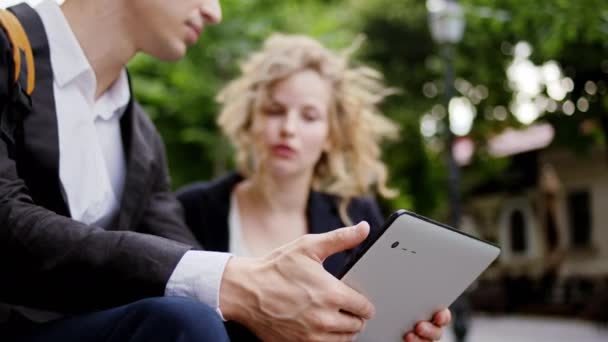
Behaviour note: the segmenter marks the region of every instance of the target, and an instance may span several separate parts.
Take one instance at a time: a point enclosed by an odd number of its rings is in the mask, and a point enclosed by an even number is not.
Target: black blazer
[[[228,219],[231,194],[236,184],[240,182],[243,178],[235,172],[209,182],[201,182],[189,185],[179,190],[177,196],[185,210],[186,222],[197,238],[206,250],[228,252],[229,242],[229,236]],[[313,191],[308,198],[307,215],[310,233],[324,233],[344,226],[338,212],[338,197],[327,194]],[[348,207],[348,212],[354,223],[365,220],[369,223],[373,231],[377,229],[383,221],[378,205],[373,198],[355,198]],[[339,272],[349,256],[345,253],[339,253],[325,260],[324,267],[335,276]]]
[[[6,311],[6,303],[66,313],[88,311],[122,305],[142,298],[163,295],[168,278],[185,252],[198,244],[184,223],[181,208],[171,191],[163,143],[152,123],[137,102],[131,99],[120,123],[127,162],[125,186],[118,216],[113,225],[107,229],[83,224],[70,219],[70,213],[61,193],[59,174],[59,154],[57,124],[53,91],[53,78],[45,29],[36,12],[26,4],[11,8],[22,22],[34,51],[36,70],[36,87],[32,97],[33,110],[23,119],[22,136],[17,143],[16,155],[8,155],[9,143],[3,134],[0,140],[0,271],[0,311]],[[7,38],[0,29],[0,101],[5,101],[10,84],[7,76],[12,64]]]

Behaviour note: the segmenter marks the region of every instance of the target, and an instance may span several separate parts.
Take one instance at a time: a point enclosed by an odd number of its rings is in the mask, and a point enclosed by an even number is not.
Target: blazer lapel
[[[138,121],[147,115],[131,96],[129,103],[121,120],[121,131],[127,164],[127,171],[125,177],[125,183],[120,208],[117,225],[115,225],[117,229],[130,229],[134,219],[141,211],[148,188],[151,172],[151,166],[154,156],[154,148],[149,145],[153,142],[145,138],[141,125]]]
[[[62,196],[59,175],[59,145],[56,109],[53,88],[53,73],[50,60],[50,52],[45,29],[39,16],[29,5],[21,4],[10,8],[20,20],[27,34],[34,53],[36,78],[35,89],[31,97],[32,103],[32,111],[23,119],[23,152],[20,157],[20,165],[25,165],[19,171],[26,182],[35,201],[44,206],[60,214],[69,216],[69,210]]]

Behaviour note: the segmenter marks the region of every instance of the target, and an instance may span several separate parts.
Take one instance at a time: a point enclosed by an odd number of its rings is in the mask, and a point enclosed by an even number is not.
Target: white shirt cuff
[[[177,296],[194,298],[214,309],[225,322],[219,306],[219,294],[221,282],[226,264],[232,255],[228,253],[192,250],[186,252],[171,275],[165,289],[165,296]]]

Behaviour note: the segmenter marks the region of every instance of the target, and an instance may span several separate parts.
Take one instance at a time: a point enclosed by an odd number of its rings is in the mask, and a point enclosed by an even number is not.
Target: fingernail
[[[354,228],[355,229],[360,229],[361,226],[365,224],[367,224],[367,222],[365,221],[361,221],[355,225]]]

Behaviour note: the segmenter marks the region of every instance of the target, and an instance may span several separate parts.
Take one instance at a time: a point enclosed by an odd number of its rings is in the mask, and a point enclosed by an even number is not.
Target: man
[[[139,105],[133,99],[124,65],[139,51],[164,60],[175,60],[184,56],[188,46],[194,44],[205,27],[221,21],[221,9],[217,0],[68,0],[60,7],[52,0],[45,1],[34,10],[23,4],[12,9],[22,21],[33,48],[36,66],[36,87],[31,98],[33,107],[19,119],[15,130],[7,129],[12,67],[7,37],[0,33],[0,102],[3,106],[0,146],[0,268],[2,272],[0,295],[4,316],[0,313],[0,338],[5,341],[228,341],[222,318],[239,322],[267,341],[346,341],[352,339],[373,314],[373,306],[368,300],[324,271],[321,262],[329,255],[355,246],[367,236],[369,228],[365,223],[326,234],[306,236],[258,260],[202,251],[182,220],[180,208],[170,191],[162,140]],[[421,322],[407,340],[439,339],[442,328],[450,319],[448,311],[442,311],[430,322]]]

